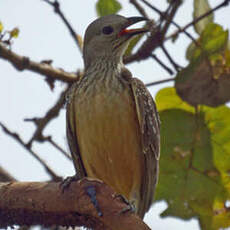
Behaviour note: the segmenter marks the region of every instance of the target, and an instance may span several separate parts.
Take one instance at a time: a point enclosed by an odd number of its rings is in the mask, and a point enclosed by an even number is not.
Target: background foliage
[[[172,77],[164,81],[175,81],[174,87],[161,88],[155,97],[161,120],[161,148],[160,175],[155,201],[165,200],[168,205],[167,209],[161,213],[161,217],[172,216],[184,219],[197,218],[201,229],[220,229],[230,227],[230,208],[229,204],[230,196],[230,109],[227,104],[230,99],[230,46],[228,30],[215,22],[215,10],[221,10],[221,6],[226,8],[229,1],[223,1],[212,10],[207,0],[193,0],[193,21],[188,23],[184,28],[178,27],[176,31],[168,34],[168,28],[173,23],[173,10],[179,10],[184,1],[170,1],[165,13],[170,18],[166,19],[159,10],[160,17],[158,22],[153,22],[152,26],[160,29],[152,33],[158,40],[152,40],[148,47],[155,43],[157,48],[161,48],[170,61],[171,66],[165,66],[152,52],[143,54],[136,52],[144,49],[145,41],[142,36],[135,38],[130,44],[124,58],[126,63],[149,58],[154,58]],[[182,33],[192,25],[197,35],[195,39],[189,34],[191,41],[185,53],[188,62],[187,66],[183,67],[176,63],[164,47],[164,42],[168,41],[173,42],[181,38]],[[55,147],[55,142],[49,137],[43,136],[43,129],[49,122],[58,115],[64,101],[64,95],[59,100],[58,109],[54,110],[55,114],[50,116],[46,114],[45,119],[31,119],[38,129],[28,143],[20,143],[33,154],[32,141],[49,142]],[[112,0],[98,0],[95,6],[98,16],[102,16],[119,12],[122,8],[122,1]],[[16,38],[21,34],[17,26],[11,30],[4,29],[4,22],[0,22],[0,35],[1,43],[7,47],[13,47],[12,41],[17,42]],[[145,9],[149,7],[153,12],[157,12],[157,6],[146,1],[130,1],[142,15],[152,18],[150,14],[146,14]],[[17,137],[2,124],[3,130],[19,142],[21,137]],[[54,79],[46,76],[46,80],[52,90],[54,87]],[[41,159],[41,163],[48,167],[48,172],[54,180],[58,178]],[[73,34],[80,48],[82,47],[80,35]],[[46,1],[57,11],[57,1],[52,2]],[[160,82],[152,82],[148,86],[162,83]],[[76,77],[81,76],[81,71],[77,71]],[[41,122],[47,121],[42,127]],[[51,64],[45,60],[47,65]],[[168,23],[168,27],[164,27]]]

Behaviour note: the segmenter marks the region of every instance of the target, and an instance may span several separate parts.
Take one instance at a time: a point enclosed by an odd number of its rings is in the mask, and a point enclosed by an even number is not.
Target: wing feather
[[[155,188],[157,183],[158,175],[158,166],[160,154],[160,123],[159,116],[157,111],[156,106],[151,95],[143,83],[139,79],[133,78],[131,80],[131,86],[133,94],[135,101],[138,119],[142,136],[143,155],[144,159],[143,179],[141,187],[141,194],[140,199],[139,206],[137,211],[139,216],[143,217],[144,215],[149,209],[153,201]]]
[[[88,175],[87,174],[83,164],[79,147],[77,137],[76,120],[75,115],[76,117],[76,107],[74,102],[75,100],[76,91],[79,85],[79,82],[77,82],[72,85],[67,95],[66,102],[66,111],[67,109],[66,116],[66,124],[67,124],[66,128],[67,138],[72,157],[77,176],[79,179],[84,177]]]

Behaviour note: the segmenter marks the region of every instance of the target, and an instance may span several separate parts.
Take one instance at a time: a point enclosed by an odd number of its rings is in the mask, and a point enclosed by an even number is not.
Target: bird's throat
[[[106,75],[107,76],[119,76],[121,73],[122,68],[124,68],[124,64],[123,63],[122,58],[112,58],[109,56],[101,56],[103,57],[99,57],[91,62],[85,69],[85,77],[91,77],[100,76],[102,77]]]

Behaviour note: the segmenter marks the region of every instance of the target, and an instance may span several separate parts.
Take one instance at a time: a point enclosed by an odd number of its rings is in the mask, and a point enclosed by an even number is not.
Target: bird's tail
[[[147,159],[155,157],[151,154],[146,154],[145,162],[146,168],[145,175],[143,178],[142,190],[141,192],[140,201],[137,207],[137,213],[139,217],[143,219],[145,214],[150,208],[151,204],[153,203],[155,188],[157,183],[158,177],[159,166],[158,161],[157,159]],[[147,164],[152,164],[150,165]]]

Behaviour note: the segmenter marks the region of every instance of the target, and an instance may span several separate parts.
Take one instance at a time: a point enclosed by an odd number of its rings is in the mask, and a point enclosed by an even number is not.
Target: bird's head
[[[92,22],[88,27],[85,33],[84,42],[83,55],[85,66],[86,68],[92,64],[95,60],[103,58],[105,60],[111,60],[115,61],[120,62],[122,58],[122,56],[126,49],[130,39],[136,35],[142,33],[147,32],[147,29],[142,28],[138,29],[128,29],[128,27],[140,21],[147,20],[146,18],[140,17],[131,17],[127,18],[119,15],[109,15],[100,18]]]

